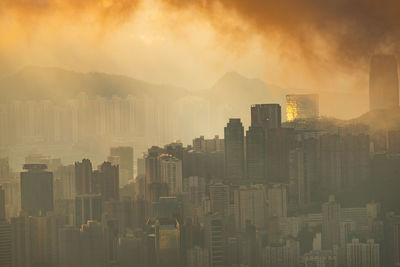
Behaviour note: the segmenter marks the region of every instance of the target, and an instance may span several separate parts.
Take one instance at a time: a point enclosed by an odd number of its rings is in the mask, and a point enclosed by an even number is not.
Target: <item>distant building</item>
[[[319,99],[317,94],[298,94],[294,95],[286,95],[286,120],[290,122],[296,119],[300,119],[315,118],[319,116]]]
[[[258,229],[262,229],[266,226],[267,214],[267,199],[265,190],[263,185],[255,185],[251,186],[242,186],[234,191],[234,211],[235,223],[237,231],[246,232],[246,226],[249,222],[253,225]]]
[[[251,106],[251,126],[257,126],[262,127],[265,129],[277,128],[281,127],[281,106],[278,104],[258,104]]]
[[[229,194],[229,186],[226,185],[221,183],[216,183],[209,185],[209,190],[211,206],[211,210],[212,212],[217,214],[222,217],[227,217],[229,214],[229,201],[230,203]]]
[[[88,221],[87,224],[82,225],[80,232],[80,242],[79,242],[81,250],[81,266],[88,267],[107,267],[107,257],[106,238],[106,234],[104,228],[101,223],[94,221]]]
[[[225,179],[230,180],[239,180],[244,178],[244,129],[240,119],[234,119],[230,118],[228,123],[224,130],[225,136],[224,135],[225,145]]]
[[[367,243],[362,243],[357,239],[352,239],[351,243],[347,244],[347,267],[380,267],[380,249],[379,244],[374,243],[374,240],[372,239],[367,240]]]
[[[92,166],[92,165],[89,159],[83,159],[82,162],[75,162],[75,192],[77,195],[84,194],[90,194],[94,192],[94,186],[92,174],[93,173]]]
[[[286,185],[280,184],[273,184],[269,186],[268,185],[267,197],[268,195],[269,211],[269,216],[272,217],[286,217],[287,215],[287,192]]]
[[[370,103],[370,110],[383,109],[391,108],[399,106],[399,87],[397,61],[394,55],[374,55],[371,60],[370,67],[370,89],[369,93]]]
[[[52,211],[54,203],[53,202],[53,173],[46,171],[47,166],[43,164],[25,164],[24,169],[28,171],[24,172],[21,172],[21,208],[23,212],[30,216],[45,216],[47,212]]]
[[[189,267],[209,267],[210,265],[209,252],[207,249],[196,246],[187,250],[187,262],[186,266]]]
[[[264,182],[266,174],[266,159],[265,132],[263,128],[255,126],[250,126],[246,134],[246,162],[247,178],[253,180],[259,181],[260,182]]]
[[[1,192],[2,190],[0,186],[0,266],[3,267],[12,267],[13,265],[12,254],[12,249],[13,245],[12,240],[12,229],[11,224],[7,221],[5,219],[5,215],[1,215],[1,211],[5,209],[4,202],[3,200],[3,205],[1,199],[2,197]],[[4,197],[3,195],[3,199],[4,201]]]
[[[225,266],[226,262],[226,236],[225,227],[222,219],[218,216],[210,215],[205,217],[204,232],[204,240],[205,246],[209,251],[210,263],[209,267],[218,267]]]
[[[300,258],[300,245],[298,241],[290,240],[280,243],[274,243],[268,246],[263,249],[263,267],[294,267],[298,266]]]
[[[178,222],[174,219],[168,218],[161,218],[156,220],[155,225],[155,241],[156,255],[158,262],[159,266],[175,266],[180,267],[180,226]]]
[[[133,166],[134,162],[133,155],[134,155],[133,148],[131,147],[125,146],[127,147],[112,147],[110,150],[110,159],[114,158],[118,158],[120,186],[121,185],[122,186],[126,185],[129,181],[129,180],[133,179]],[[116,165],[118,164],[113,164]]]
[[[383,266],[400,266],[400,215],[392,213],[387,213],[386,216],[384,234],[385,244],[383,259],[384,257],[384,262]]]
[[[101,222],[102,216],[102,199],[101,195],[91,194],[85,195],[79,195],[75,197],[75,225],[79,227],[83,224],[86,224],[89,220],[93,220]]]
[[[170,155],[164,154],[160,156],[160,175],[161,183],[168,185],[168,196],[174,196],[182,191],[182,160]]]
[[[333,195],[329,196],[329,201],[323,204],[322,207],[323,222],[322,223],[322,249],[333,249],[334,245],[339,246],[340,242],[340,229],[341,213],[341,209],[340,204],[337,203]]]
[[[342,188],[342,177],[341,173],[342,169],[341,167],[342,161],[342,157],[340,139],[340,135],[327,134],[320,137],[320,160],[321,182],[322,188],[335,192]]]
[[[119,166],[112,165],[110,162],[105,162],[100,165],[98,169],[93,174],[93,178],[96,190],[94,190],[98,193],[100,193],[104,201],[115,200],[119,200]]]

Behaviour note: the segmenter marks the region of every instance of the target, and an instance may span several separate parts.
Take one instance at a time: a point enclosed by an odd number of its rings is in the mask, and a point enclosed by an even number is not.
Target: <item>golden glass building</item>
[[[317,94],[295,94],[291,95],[286,95],[286,118],[289,122],[297,119],[314,118],[319,116],[319,98]]]

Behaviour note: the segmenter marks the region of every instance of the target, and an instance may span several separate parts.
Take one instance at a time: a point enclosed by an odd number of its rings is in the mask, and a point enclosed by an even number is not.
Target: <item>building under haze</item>
[[[391,108],[399,106],[399,87],[397,61],[394,55],[374,55],[371,60],[370,69],[370,89],[369,93],[370,105],[370,110],[383,109]]]
[[[231,118],[228,123],[224,130],[225,150],[225,179],[230,180],[238,180],[244,178],[244,129],[241,120],[235,118]]]
[[[134,162],[133,155],[134,155],[132,147],[112,147],[110,150],[110,154],[109,159],[114,165],[119,165],[119,173],[120,185],[123,186],[128,183],[130,179],[133,179],[133,166]],[[113,160],[117,161],[117,164]]]
[[[278,104],[257,104],[252,106],[251,107],[251,126],[258,126],[262,127],[266,129],[274,128],[278,128],[281,127],[281,106]]]
[[[23,212],[27,215],[34,216],[45,216],[47,212],[53,210],[53,173],[46,171],[47,166],[43,164],[25,164],[23,168],[28,171],[24,172],[21,172],[21,208]]]
[[[292,121],[296,119],[317,118],[319,115],[319,99],[317,94],[294,94],[290,95],[286,95],[286,117],[287,121]]]

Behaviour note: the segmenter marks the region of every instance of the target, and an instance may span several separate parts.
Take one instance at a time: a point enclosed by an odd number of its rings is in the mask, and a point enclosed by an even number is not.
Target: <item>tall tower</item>
[[[25,164],[23,168],[28,171],[24,172],[21,172],[21,208],[27,215],[32,216],[45,216],[47,211],[53,211],[53,173],[46,171],[47,167],[45,164]]]
[[[370,69],[370,110],[391,108],[399,106],[399,98],[398,75],[397,62],[394,55],[374,55],[371,60]]]
[[[266,172],[265,163],[265,157],[266,153],[265,148],[265,130],[261,127],[250,126],[248,131],[246,133],[246,156],[247,178],[250,179],[259,181],[263,181],[265,177],[265,170]]]
[[[231,118],[228,123],[224,130],[225,138],[225,179],[232,180],[238,180],[244,178],[244,129],[240,119],[235,118]]]
[[[251,107],[251,126],[260,126],[266,129],[274,128],[278,128],[281,127],[281,106],[278,104],[256,104]]]
[[[94,189],[93,181],[92,176],[92,165],[89,159],[83,159],[82,162],[75,162],[75,179],[76,193],[77,195],[84,194],[89,194],[93,193]]]

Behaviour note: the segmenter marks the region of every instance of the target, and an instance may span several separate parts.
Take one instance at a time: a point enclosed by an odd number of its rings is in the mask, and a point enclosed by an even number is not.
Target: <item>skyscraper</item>
[[[263,181],[265,177],[265,170],[266,172],[265,163],[265,132],[263,128],[255,126],[250,126],[248,131],[246,133],[246,162],[247,178],[253,180]]]
[[[315,118],[319,116],[319,103],[317,94],[298,94],[294,95],[286,95],[286,117],[287,121],[292,121],[296,119]]]
[[[322,207],[323,222],[322,225],[322,249],[332,249],[334,245],[340,245],[340,225],[339,225],[341,218],[341,209],[340,204],[337,203],[333,195],[329,196],[329,201],[323,204]]]
[[[167,184],[168,188],[168,195],[174,196],[182,191],[182,161],[170,155],[165,154],[160,156],[160,175],[161,183]]]
[[[96,188],[96,192],[100,192],[104,201],[115,200],[119,200],[119,166],[112,165],[110,162],[105,162],[100,165],[98,169],[93,173],[94,183]]]
[[[226,185],[221,183],[216,183],[209,185],[209,189],[211,205],[211,210],[213,213],[217,213],[219,216],[224,217],[228,216],[229,208],[229,186]]]
[[[385,242],[384,257],[384,266],[400,266],[400,215],[392,213],[388,213],[386,216],[384,235]]]
[[[92,165],[89,159],[83,159],[82,162],[75,162],[75,181],[76,193],[77,195],[82,194],[90,194],[94,192],[94,187],[92,175]]]
[[[391,108],[399,106],[399,93],[397,61],[394,55],[385,55],[379,54],[381,55],[374,55],[371,60],[370,69],[370,89],[369,93],[370,99],[370,110],[383,109]]]
[[[53,173],[46,171],[47,166],[43,164],[25,164],[23,168],[28,171],[20,173],[21,183],[21,208],[27,215],[34,216],[45,216],[47,212],[53,210]]]
[[[122,186],[128,183],[128,180],[133,179],[133,148],[131,147],[112,147],[110,150],[110,158],[115,157],[119,158],[118,159],[119,165],[119,174],[120,182],[121,186]]]
[[[7,220],[6,222],[5,211],[5,196],[4,191],[0,185],[0,266],[5,267],[11,267],[12,265],[12,230],[11,225]]]
[[[278,128],[281,127],[281,106],[278,104],[257,104],[252,106],[251,107],[251,126],[258,126],[262,127],[266,129],[274,128]]]
[[[76,196],[75,201],[75,225],[79,228],[82,224],[86,224],[90,220],[94,220],[100,222],[102,218],[102,199],[100,195],[92,194],[88,194],[86,195],[80,195]]]
[[[244,178],[244,129],[240,119],[231,118],[228,123],[224,130],[225,150],[225,179],[230,180],[238,180]]]

